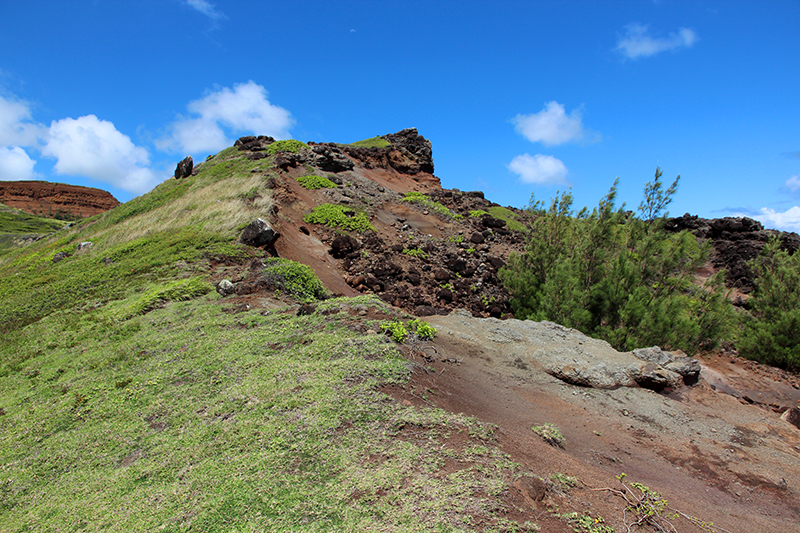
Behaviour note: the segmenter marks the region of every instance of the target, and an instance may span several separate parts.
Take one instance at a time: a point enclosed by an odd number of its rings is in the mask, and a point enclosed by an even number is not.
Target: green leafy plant
[[[428,323],[417,318],[410,321],[408,326],[418,338],[424,340],[428,340],[432,339],[436,336],[437,332],[436,328],[432,326]]]
[[[560,429],[552,423],[546,423],[539,425],[535,425],[532,427],[532,431],[541,437],[546,442],[552,446],[562,448],[565,446],[565,439]]]
[[[280,140],[270,144],[267,148],[267,153],[272,155],[282,151],[296,153],[303,149],[308,148],[308,145],[300,141],[291,139],[292,140]]]
[[[464,239],[463,235],[452,235],[448,237],[449,242],[457,244],[464,242]]]
[[[316,175],[307,175],[296,178],[296,179],[300,185],[309,190],[315,190],[325,188],[337,188],[337,184],[325,177]]]
[[[347,230],[360,232],[374,229],[370,223],[365,213],[340,205],[327,203],[316,207],[311,213],[307,214],[303,217],[304,222],[324,225],[334,228],[342,228]]]
[[[398,320],[394,320],[390,321],[384,321],[380,326],[383,331],[392,337],[393,340],[398,343],[402,343],[408,338],[408,330],[402,322]]]
[[[561,514],[561,518],[568,523],[573,526],[573,530],[577,533],[615,533],[615,529],[605,524],[603,517],[599,515],[592,517],[590,513],[580,514],[577,512]]]
[[[489,215],[488,211],[482,210],[473,210],[469,212],[469,216],[472,217],[480,217],[485,215]]]
[[[403,249],[402,252],[403,254],[408,255],[412,257],[420,258],[424,259],[428,257],[428,254],[422,250],[414,248],[415,249]]]

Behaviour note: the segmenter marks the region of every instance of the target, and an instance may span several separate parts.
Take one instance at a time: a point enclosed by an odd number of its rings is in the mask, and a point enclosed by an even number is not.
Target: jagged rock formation
[[[93,216],[116,207],[120,202],[109,193],[99,189],[72,185],[52,183],[41,181],[22,181],[0,182],[0,202],[6,205],[34,215],[49,216],[64,216],[68,218]]]
[[[766,243],[773,237],[780,239],[783,248],[793,254],[800,246],[800,236],[795,233],[764,229],[760,222],[746,217],[727,217],[719,219],[704,219],[687,213],[681,217],[668,219],[665,226],[666,230],[676,232],[689,229],[700,240],[711,240],[713,248],[712,263],[716,269],[726,268],[726,282],[729,287],[735,288],[746,294],[754,290],[754,275],[746,263],[757,256]]]

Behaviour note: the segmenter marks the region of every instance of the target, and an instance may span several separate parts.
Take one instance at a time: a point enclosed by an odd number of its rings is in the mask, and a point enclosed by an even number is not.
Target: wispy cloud
[[[525,183],[541,185],[555,185],[566,184],[567,169],[562,161],[552,156],[539,154],[532,156],[526,152],[525,154],[516,156],[508,165],[509,170],[519,175],[520,179]]]
[[[246,83],[234,85],[233,89],[225,88],[210,93],[201,99],[190,102],[187,107],[191,117],[181,117],[168,127],[169,133],[155,142],[156,146],[160,149],[172,152],[184,152],[192,154],[218,151],[232,144],[233,140],[228,137],[226,132],[246,134],[267,135],[278,138],[286,138],[290,136],[288,132],[294,121],[289,111],[269,102],[266,88],[251,81]]]
[[[48,132],[42,154],[56,159],[55,170],[58,174],[88,177],[136,193],[142,193],[151,189],[158,181],[154,173],[149,167],[149,153],[145,148],[136,146],[129,137],[118,131],[112,122],[98,119],[95,115],[87,115],[75,119],[67,118],[52,122]]]
[[[218,10],[216,6],[206,0],[186,0],[185,3],[189,6],[213,20],[217,20],[225,18],[225,14]]]
[[[567,114],[564,106],[556,101],[552,101],[545,104],[545,108],[540,112],[527,115],[519,114],[511,121],[515,126],[515,130],[531,142],[540,142],[547,146],[563,144],[569,142],[574,142],[584,139],[587,134],[582,122],[582,115],[579,109],[575,109],[571,113]],[[599,139],[600,135],[594,135]]]
[[[791,177],[787,179],[784,185],[786,189],[788,189],[792,193],[796,193],[800,192],[800,175],[796,175]]]
[[[671,33],[666,37],[656,37],[650,34],[648,26],[637,23],[632,23],[625,28],[625,34],[619,37],[615,50],[621,53],[629,59],[637,59],[643,57],[649,57],[661,52],[691,47],[698,41],[698,36],[694,30],[687,28],[679,28],[677,32]]]

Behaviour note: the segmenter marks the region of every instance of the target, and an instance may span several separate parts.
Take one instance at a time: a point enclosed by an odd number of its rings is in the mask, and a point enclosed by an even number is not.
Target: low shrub
[[[341,205],[325,203],[315,208],[311,213],[307,214],[303,217],[303,221],[307,223],[319,224],[334,228],[340,228],[351,231],[362,232],[368,230],[374,230],[365,213]]]
[[[545,423],[540,425],[535,425],[532,427],[532,431],[541,437],[546,442],[552,446],[562,448],[564,448],[565,443],[565,439],[559,428],[553,424],[549,423]]]
[[[336,188],[337,184],[327,178],[316,175],[307,175],[296,178],[299,184],[306,189],[312,190],[316,190],[324,188]]]
[[[264,260],[264,267],[262,278],[269,286],[276,288],[300,301],[309,301],[327,298],[327,291],[321,281],[310,267],[301,263],[282,258],[269,258]]]
[[[391,321],[384,321],[380,327],[386,334],[391,336],[394,341],[398,343],[402,343],[408,338],[408,330],[402,322],[398,320]]]
[[[298,140],[290,139],[292,140],[282,140],[274,142],[267,147],[267,153],[273,155],[282,151],[296,153],[303,149],[308,148],[308,145]]]

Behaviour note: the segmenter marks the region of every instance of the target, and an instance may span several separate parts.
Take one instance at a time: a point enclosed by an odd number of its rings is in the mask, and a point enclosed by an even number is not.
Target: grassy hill
[[[215,262],[244,264],[265,254],[237,242],[242,228],[256,217],[267,215],[273,201],[265,182],[275,174],[274,156],[252,161],[231,147],[199,165],[197,174],[183,180],[167,180],[151,192],[101,215],[84,220],[22,248],[10,249],[0,257],[0,531],[456,531],[460,530],[511,531],[531,529],[507,518],[500,497],[518,470],[493,444],[492,430],[465,416],[401,404],[380,392],[382,386],[405,383],[412,372],[426,371],[402,356],[395,342],[379,332],[387,320],[408,320],[374,297],[320,301],[313,313],[301,313],[286,293],[269,309],[235,310],[215,292],[209,280]],[[41,221],[16,218],[4,230],[44,232]],[[290,265],[280,275],[290,278],[303,269]]]
[[[35,239],[63,228],[66,223],[63,221],[40,217],[26,213],[16,209],[0,204],[0,255],[15,247],[20,240],[27,239]]]

